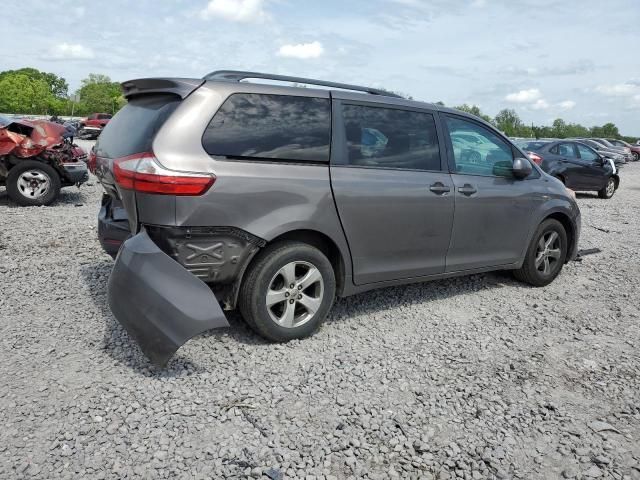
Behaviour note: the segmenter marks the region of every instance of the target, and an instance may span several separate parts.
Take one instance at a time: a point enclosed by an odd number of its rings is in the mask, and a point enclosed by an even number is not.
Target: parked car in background
[[[483,137],[472,132],[455,132],[451,137],[454,151],[459,151],[460,158],[466,163],[476,164],[485,161],[487,154],[490,153],[493,148],[492,144],[486,141]]]
[[[104,128],[108,123],[112,117],[112,115],[107,113],[95,113],[88,116],[87,118],[80,120],[80,128],[89,127],[100,128]]]
[[[58,123],[42,120],[19,120],[0,117],[0,185],[6,185],[8,195],[14,202],[24,206],[35,206],[48,205],[55,201],[62,187],[82,184],[88,180],[88,176],[85,152],[72,142],[68,129]]]
[[[582,142],[566,140],[556,140],[554,141],[524,141],[518,142],[519,146],[528,152],[536,164],[540,165],[543,170],[561,181],[569,188],[576,191],[597,191],[600,198],[608,199],[612,197],[620,184],[620,178],[615,167],[595,150]]]
[[[535,286],[547,286],[576,254],[580,228],[580,212],[572,191],[534,165],[521,150],[490,124],[458,110],[407,100],[385,91],[331,82],[248,72],[223,71],[210,74],[203,79],[141,79],[122,83],[127,103],[105,128],[95,144],[96,174],[107,196],[99,216],[100,232],[107,232],[124,211],[132,237],[121,245],[108,284],[108,302],[113,313],[152,361],[162,366],[185,341],[203,331],[229,325],[218,301],[229,311],[237,306],[249,325],[268,340],[283,341],[310,336],[323,321],[336,298],[376,288],[492,270],[513,270],[517,278]],[[451,146],[455,137],[482,136],[482,161],[470,162]],[[333,90],[244,82],[254,78],[328,87]]]
[[[602,144],[591,139],[577,138],[579,139],[568,139],[571,140],[578,141],[590,147],[598,152],[598,154],[606,158],[612,159],[617,167],[624,165],[626,162],[625,157],[621,155],[619,151],[606,147]]]
[[[625,141],[617,139],[606,139],[612,144],[620,147],[624,147],[628,148],[631,152],[633,159],[631,160],[636,161],[640,160],[640,145],[637,144],[635,145],[630,144]]]
[[[611,149],[615,151],[624,157],[625,161],[633,161],[633,157],[630,149],[624,146],[618,146],[613,144],[607,140],[602,138],[591,138],[591,140],[601,144],[606,148]]]

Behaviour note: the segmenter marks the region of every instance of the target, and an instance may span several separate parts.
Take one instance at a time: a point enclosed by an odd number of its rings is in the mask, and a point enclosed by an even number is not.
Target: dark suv
[[[99,218],[101,242],[113,254],[123,238],[109,282],[108,298],[112,311],[154,363],[164,364],[187,339],[211,328],[228,326],[223,310],[238,308],[249,325],[269,340],[282,341],[311,335],[325,318],[335,298],[376,288],[494,270],[513,270],[518,278],[537,287],[547,285],[558,275],[564,263],[576,256],[581,214],[573,196],[560,181],[544,173],[526,154],[490,125],[473,116],[434,105],[404,99],[384,91],[350,85],[250,72],[220,71],[199,79],[140,79],[122,83],[128,104],[107,124],[95,147],[96,172],[106,192]],[[255,78],[329,87],[325,90],[240,81]]]

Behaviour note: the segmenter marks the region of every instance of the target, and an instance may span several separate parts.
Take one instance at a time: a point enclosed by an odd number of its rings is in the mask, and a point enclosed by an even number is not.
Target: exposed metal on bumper
[[[108,285],[108,303],[114,315],[136,341],[146,356],[156,365],[164,366],[177,350],[189,339],[210,329],[224,327],[229,325],[219,304],[209,287],[160,250],[144,230],[124,242],[117,257]]]

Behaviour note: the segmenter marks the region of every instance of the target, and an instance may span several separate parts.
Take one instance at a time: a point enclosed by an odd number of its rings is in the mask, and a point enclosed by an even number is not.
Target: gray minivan
[[[199,79],[150,78],[128,81],[121,84],[128,103],[106,126],[93,151],[94,170],[105,190],[99,217],[99,238],[106,251],[117,256],[107,289],[110,309],[153,362],[162,366],[186,340],[207,330],[228,325],[223,311],[237,308],[250,326],[267,339],[281,341],[308,336],[320,326],[335,299],[376,288],[495,270],[513,270],[517,278],[534,286],[547,286],[560,272],[564,263],[576,257],[581,217],[573,193],[530,161],[525,153],[489,124],[472,115],[426,103],[407,100],[385,91],[331,82],[250,72],[218,71]],[[264,80],[294,82],[324,89],[266,84]]]

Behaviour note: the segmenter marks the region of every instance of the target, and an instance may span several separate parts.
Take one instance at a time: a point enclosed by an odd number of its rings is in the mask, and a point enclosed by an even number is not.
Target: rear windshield
[[[210,154],[238,158],[301,161],[328,162],[331,136],[331,106],[330,99],[280,95],[258,94],[234,94],[227,99],[210,122],[203,136],[203,148]]]
[[[152,143],[156,133],[180,102],[180,98],[174,95],[164,94],[160,95],[147,95],[139,97],[133,99],[112,118],[101,133],[96,144],[96,154],[102,157],[117,158],[151,150]]]
[[[537,151],[544,147],[548,142],[517,142],[517,145],[521,148],[525,150],[532,151]]]

